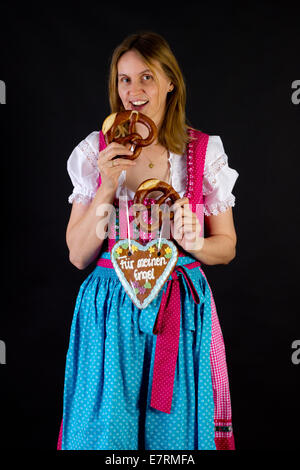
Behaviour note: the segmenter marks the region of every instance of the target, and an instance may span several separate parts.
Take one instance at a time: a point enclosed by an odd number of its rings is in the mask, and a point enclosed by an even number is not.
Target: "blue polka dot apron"
[[[113,450],[158,450],[215,449],[214,436],[214,405],[210,370],[211,300],[208,284],[198,268],[190,269],[188,274],[200,298],[199,304],[194,303],[190,288],[182,274],[178,273],[181,295],[181,319],[179,344],[173,391],[171,414],[164,413],[150,406],[154,360],[157,335],[153,334],[153,329],[163,293],[167,288],[167,284],[146,309],[141,310],[136,307],[125,292],[114,270],[97,266],[80,287],[75,308],[66,363],[62,442],[62,449],[90,450],[94,449]],[[192,257],[180,257],[177,264],[181,266],[195,263]]]

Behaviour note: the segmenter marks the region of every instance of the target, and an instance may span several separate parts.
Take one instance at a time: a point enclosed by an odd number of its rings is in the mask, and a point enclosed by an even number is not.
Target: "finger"
[[[135,160],[128,159],[124,158],[118,158],[111,160],[114,164],[112,165],[115,167],[124,165],[127,166],[131,166],[136,165],[136,164]]]
[[[199,222],[195,222],[197,221],[195,219],[191,220],[191,219],[186,220],[182,219],[183,220],[179,219],[180,220],[174,220],[174,223],[176,227],[176,230],[186,232],[192,232],[198,234],[201,232],[201,226]]]
[[[184,212],[186,211],[178,211],[174,216],[174,220],[175,222],[180,221],[190,223],[195,221],[197,224],[195,215],[192,212],[188,213]]]
[[[109,175],[114,175],[118,174],[120,175],[122,171],[124,171],[128,170],[128,166],[123,165],[121,166],[113,167],[109,168]]]
[[[172,210],[174,210],[174,215],[183,214],[191,214],[192,212],[189,207],[189,202],[187,198],[182,198],[182,199],[175,201],[175,202],[172,207]]]
[[[128,168],[136,165],[136,162],[130,160],[122,159],[118,160],[112,159],[114,160],[109,160],[100,166],[100,168],[103,167],[109,169],[114,169],[112,168],[119,169],[128,169]]]
[[[184,233],[188,233],[191,232],[195,233],[196,229],[195,224],[185,224],[182,226]]]
[[[195,225],[191,224],[187,224],[177,223],[179,224],[175,224],[176,230],[180,233],[184,233],[191,232],[189,231],[195,232],[196,228]]]
[[[106,146],[104,150],[107,151],[111,151],[111,150],[115,151],[124,152],[127,150],[128,151],[130,151],[130,147],[126,147],[126,146],[116,142],[113,142]]]
[[[172,233],[175,239],[182,239],[183,235],[183,232],[182,225],[179,225],[179,223],[177,223],[176,224],[175,219],[173,225],[171,225]]]
[[[180,208],[180,210],[176,211],[174,214],[174,218],[182,218],[191,219],[191,220],[195,218],[195,214],[191,211]]]
[[[132,156],[133,152],[129,149],[122,145],[117,143],[111,143],[113,144],[109,144],[103,152],[101,158],[103,161],[107,161],[119,155],[125,155]]]
[[[189,204],[189,199],[187,197],[183,197],[182,199],[181,197],[181,201],[183,205],[185,204]]]
[[[186,198],[182,198],[175,201],[174,206],[175,207],[181,207],[188,203],[189,203],[189,199],[185,197]]]
[[[112,160],[118,161],[121,160],[128,162],[129,161],[134,161],[134,159],[129,158],[132,157],[132,152],[126,153],[125,152],[120,155],[119,154],[119,153],[114,152],[110,152],[104,156],[99,162],[101,163],[105,163]],[[126,155],[128,155],[128,158],[125,158],[125,154]],[[124,158],[122,158],[123,156]]]

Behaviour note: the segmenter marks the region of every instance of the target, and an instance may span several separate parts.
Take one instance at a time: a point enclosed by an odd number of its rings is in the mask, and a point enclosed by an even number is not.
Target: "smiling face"
[[[118,92],[125,110],[136,110],[141,112],[153,120],[158,128],[162,122],[166,106],[167,93],[173,89],[170,79],[165,75],[158,61],[154,61],[153,68],[155,71],[155,75],[137,52],[133,50],[129,50],[121,56],[117,64],[118,72]]]

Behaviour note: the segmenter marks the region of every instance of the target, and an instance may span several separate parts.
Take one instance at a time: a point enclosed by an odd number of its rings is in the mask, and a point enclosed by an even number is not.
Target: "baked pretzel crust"
[[[154,178],[152,179],[148,179],[142,182],[137,189],[135,193],[133,201],[135,209],[139,219],[138,223],[141,229],[146,232],[152,232],[160,228],[161,228],[163,220],[166,218],[166,214],[160,208],[169,198],[173,204],[176,200],[180,199],[180,196],[174,189],[171,185],[159,179]],[[150,224],[143,221],[142,216],[141,218],[140,213],[147,210],[148,216],[148,221],[153,213],[150,208],[154,207],[150,204],[144,204],[144,200],[149,197],[150,193],[154,192],[162,192],[163,194],[156,201],[156,205],[158,205],[158,214],[157,219]],[[167,216],[171,221],[174,215],[173,212],[168,212]]]
[[[102,130],[107,145],[114,141],[123,145],[130,143],[131,145],[131,149],[134,153],[129,156],[127,155],[117,156],[113,158],[124,158],[132,160],[136,159],[140,154],[143,148],[153,143],[157,136],[157,128],[154,122],[147,116],[135,110],[128,110],[112,114],[107,117],[103,123]],[[138,121],[140,123],[147,127],[149,134],[144,140],[136,131],[135,126]],[[124,126],[122,130],[122,126],[129,121],[129,132],[126,136]],[[115,135],[119,133],[122,135],[117,136]]]

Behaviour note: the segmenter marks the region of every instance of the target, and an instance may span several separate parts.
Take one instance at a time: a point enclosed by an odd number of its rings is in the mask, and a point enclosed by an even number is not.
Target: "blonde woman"
[[[75,188],[69,198],[72,208],[66,236],[71,264],[82,270],[95,261],[97,265],[80,287],[75,308],[66,363],[63,414],[58,449],[143,450],[234,449],[230,399],[224,345],[212,294],[203,271],[203,265],[227,264],[235,257],[236,237],[232,212],[235,200],[231,192],[239,173],[229,167],[220,136],[210,136],[187,125],[185,114],[186,93],[184,80],[176,58],[164,38],[154,32],[143,32],[126,37],[112,55],[109,80],[109,98],[112,113],[127,110],[139,111],[153,120],[158,130],[157,140],[143,150],[135,161],[124,157],[133,154],[128,147],[114,142],[106,145],[101,131],[94,131],[74,149],[68,161],[68,171]],[[104,204],[113,204],[117,211],[121,192],[126,193],[130,203],[139,184],[147,178],[157,178],[171,184],[181,197],[176,203],[172,234],[179,233],[173,240],[180,253],[175,269],[160,292],[146,309],[138,309],[126,293],[111,263],[111,248],[120,237],[121,226],[116,222],[114,240],[99,236],[98,225],[106,219],[99,209]],[[144,137],[148,130],[137,124],[137,130]],[[197,205],[204,209],[204,217],[198,216]]]

